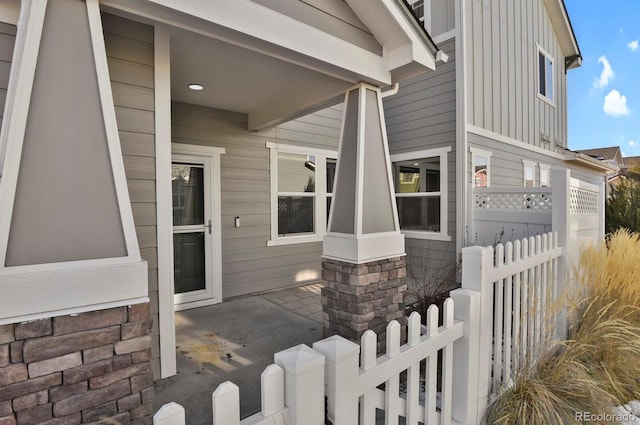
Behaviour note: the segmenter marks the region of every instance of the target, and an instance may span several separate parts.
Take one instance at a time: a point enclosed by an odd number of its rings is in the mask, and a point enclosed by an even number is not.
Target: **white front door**
[[[175,310],[182,310],[216,303],[222,300],[220,276],[220,237],[219,226],[214,225],[219,215],[220,208],[219,201],[219,183],[216,178],[220,174],[213,169],[219,165],[214,156],[189,154],[174,154],[172,156],[172,185],[174,293]]]

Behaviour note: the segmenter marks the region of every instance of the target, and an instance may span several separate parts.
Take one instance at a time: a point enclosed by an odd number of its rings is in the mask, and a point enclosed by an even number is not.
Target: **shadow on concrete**
[[[155,382],[156,393],[154,404],[154,413],[164,404],[173,401],[185,407],[187,425],[212,425],[211,394],[220,383],[231,381],[240,387],[241,418],[260,411],[260,375],[265,367],[273,363],[273,355],[277,352],[302,343],[309,345],[322,338],[322,326],[316,322],[277,305],[259,296],[235,299],[213,306],[194,309],[176,313],[176,350],[178,375]]]

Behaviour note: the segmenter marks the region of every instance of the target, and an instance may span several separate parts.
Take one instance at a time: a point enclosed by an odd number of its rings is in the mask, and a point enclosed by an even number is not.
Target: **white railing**
[[[498,245],[494,247],[471,247],[463,249],[462,276],[462,287],[481,292],[481,333],[480,368],[487,371],[481,381],[490,382],[490,391],[494,393],[510,383],[515,372],[527,362],[533,362],[551,343],[555,337],[555,331],[551,325],[554,321],[554,310],[552,306],[562,290],[558,277],[558,261],[562,254],[562,248],[558,246],[557,234],[550,233]]]
[[[470,290],[460,289],[451,292],[451,298],[444,302],[443,326],[438,327],[438,309],[434,306],[430,307],[425,326],[421,326],[419,313],[409,316],[405,344],[401,346],[402,328],[397,321],[390,322],[386,330],[386,354],[376,358],[377,336],[371,330],[364,333],[360,346],[337,335],[312,344],[313,349],[303,345],[275,354],[275,364],[267,367],[262,375],[262,412],[240,421],[238,387],[229,382],[221,384],[212,395],[213,425],[323,425],[325,421],[325,395],[328,419],[335,425],[375,425],[377,409],[384,411],[386,425],[398,425],[400,417],[405,417],[407,425],[443,423],[477,424],[483,416],[487,401],[484,397],[488,390],[478,386],[479,369],[475,359],[479,350],[480,314],[480,294]],[[184,409],[175,402],[162,407],[154,417],[154,425],[185,425]],[[442,366],[438,369],[438,352],[442,357]]]

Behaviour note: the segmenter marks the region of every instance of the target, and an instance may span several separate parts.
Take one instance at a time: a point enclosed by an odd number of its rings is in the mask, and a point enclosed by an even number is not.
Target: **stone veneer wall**
[[[355,264],[334,260],[324,259],[322,265],[322,276],[325,286],[322,290],[323,318],[323,333],[325,337],[337,334],[358,343],[363,333],[369,328],[378,334],[378,352],[382,351],[386,344],[386,327],[389,321],[396,320],[404,327],[406,323],[404,297],[407,287],[405,282],[406,266],[404,256],[359,264]]]
[[[96,424],[151,424],[153,389],[151,365],[151,321],[148,303],[0,326],[0,425],[16,425],[45,424],[49,425]]]

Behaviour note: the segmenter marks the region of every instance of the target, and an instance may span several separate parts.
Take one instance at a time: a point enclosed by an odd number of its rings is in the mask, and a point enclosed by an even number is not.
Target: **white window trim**
[[[439,157],[440,161],[440,192],[432,192],[432,196],[440,196],[440,216],[441,220],[439,232],[435,232],[414,230],[400,230],[407,238],[433,240],[448,241],[452,241],[448,231],[448,153],[451,152],[451,147],[441,147],[443,148],[428,149],[397,154],[390,155],[390,163],[432,157]],[[393,196],[398,197],[397,192]]]
[[[556,72],[556,61],[543,47],[536,43],[536,54],[535,58],[536,70],[536,94],[538,98],[547,103],[554,108],[556,105],[555,101],[556,97],[556,80],[555,76]],[[541,91],[539,73],[539,54],[541,53],[552,62],[552,97],[551,99],[546,96],[541,94],[540,91]],[[547,81],[546,66],[545,68],[545,82]]]
[[[536,162],[524,159],[522,160],[523,166],[523,187],[527,187],[526,184],[526,171],[527,167],[531,167],[533,172],[533,186],[531,187],[537,187],[536,173],[536,169],[538,164]]]
[[[491,160],[492,152],[482,149],[474,147],[469,147],[469,151],[471,155],[471,178],[472,186],[475,187],[475,159],[479,156],[486,157],[487,161],[487,183],[486,187],[491,187],[491,172],[490,168],[491,168],[490,164]]]
[[[270,151],[270,187],[271,237],[267,242],[267,246],[275,246],[315,242],[321,242],[327,230],[326,216],[327,200],[326,175],[326,159],[336,159],[338,155],[337,151],[277,143],[267,142],[266,146]],[[280,152],[285,153],[307,155],[312,155],[316,157],[316,181],[315,193],[311,196],[315,198],[314,217],[314,226],[315,232],[312,234],[306,235],[278,236],[278,219],[277,202],[279,194],[277,184],[278,171],[277,154]]]
[[[539,183],[540,187],[551,187],[551,172],[550,165],[546,164],[539,163],[538,165],[539,173]],[[545,169],[546,170],[548,178],[547,186],[542,186],[542,173]]]

